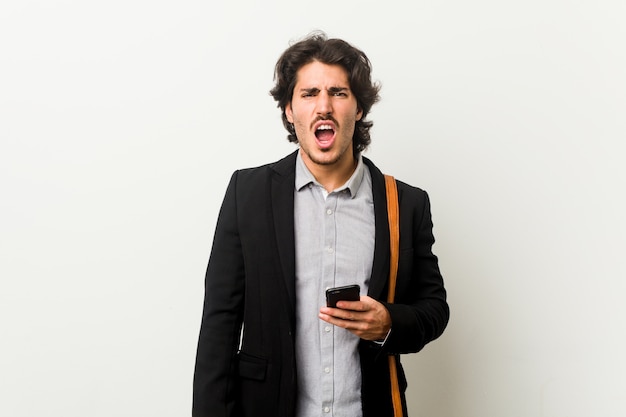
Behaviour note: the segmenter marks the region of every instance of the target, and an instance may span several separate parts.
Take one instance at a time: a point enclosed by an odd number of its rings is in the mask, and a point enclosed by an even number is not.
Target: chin
[[[315,163],[321,165],[332,165],[337,163],[340,159],[340,157],[335,155],[330,155],[326,153],[326,154],[321,155],[320,157],[312,158],[310,159]]]

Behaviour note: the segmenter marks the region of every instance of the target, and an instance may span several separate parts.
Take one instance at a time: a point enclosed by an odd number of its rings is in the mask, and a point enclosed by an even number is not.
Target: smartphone
[[[360,301],[360,289],[359,285],[355,285],[351,285],[339,287],[330,288],[326,290],[326,294],[327,306],[330,307],[336,308],[336,303],[339,301]]]

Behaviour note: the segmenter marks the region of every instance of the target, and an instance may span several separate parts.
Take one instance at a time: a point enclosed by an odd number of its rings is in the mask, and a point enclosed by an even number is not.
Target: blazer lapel
[[[296,151],[276,163],[272,167],[271,200],[275,233],[280,263],[286,288],[288,293],[290,305],[291,317],[295,317],[295,247],[294,224],[294,199]]]
[[[390,256],[390,242],[384,176],[380,170],[367,158],[362,158],[370,170],[372,181],[372,190],[374,203],[375,223],[375,239],[374,256],[371,276],[368,291],[368,295],[377,300],[385,300],[384,293],[388,279]]]

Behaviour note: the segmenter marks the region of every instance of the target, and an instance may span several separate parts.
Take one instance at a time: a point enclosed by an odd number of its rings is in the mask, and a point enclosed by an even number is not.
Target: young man
[[[387,356],[419,351],[443,332],[449,317],[446,294],[436,258],[431,249],[434,241],[428,196],[424,191],[397,181],[400,210],[400,254],[395,304],[385,303],[390,260],[389,239],[384,177],[374,164],[360,154],[370,144],[368,113],[378,98],[379,87],[371,81],[371,65],[364,53],[343,41],[315,34],[287,48],[277,63],[273,95],[282,111],[289,140],[297,143],[300,149],[280,161],[256,168],[237,171],[232,176],[220,211],[205,281],[205,302],[195,367],[193,417],[252,416],[256,417],[393,416]],[[360,301],[340,301],[335,308],[326,307],[325,289],[350,284],[360,285]],[[402,392],[407,388],[401,365],[399,369]]]

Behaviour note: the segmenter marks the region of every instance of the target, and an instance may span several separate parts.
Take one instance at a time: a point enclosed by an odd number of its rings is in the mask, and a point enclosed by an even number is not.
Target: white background
[[[192,374],[202,306],[204,274],[217,213],[229,177],[234,169],[275,161],[295,148],[286,141],[279,112],[269,94],[275,61],[289,43],[318,28],[363,48],[374,64],[374,78],[382,83],[382,101],[373,108],[373,143],[367,154],[382,170],[430,192],[437,240],[435,247],[447,285],[452,314],[447,332],[420,353],[403,358],[410,378],[409,398],[412,417],[621,417],[626,415],[626,261],[626,158],[626,2],[561,0],[396,2],[390,1],[236,2],[117,0],[104,2],[23,0],[1,3],[0,14],[0,415],[10,417],[45,416],[190,416]]]

